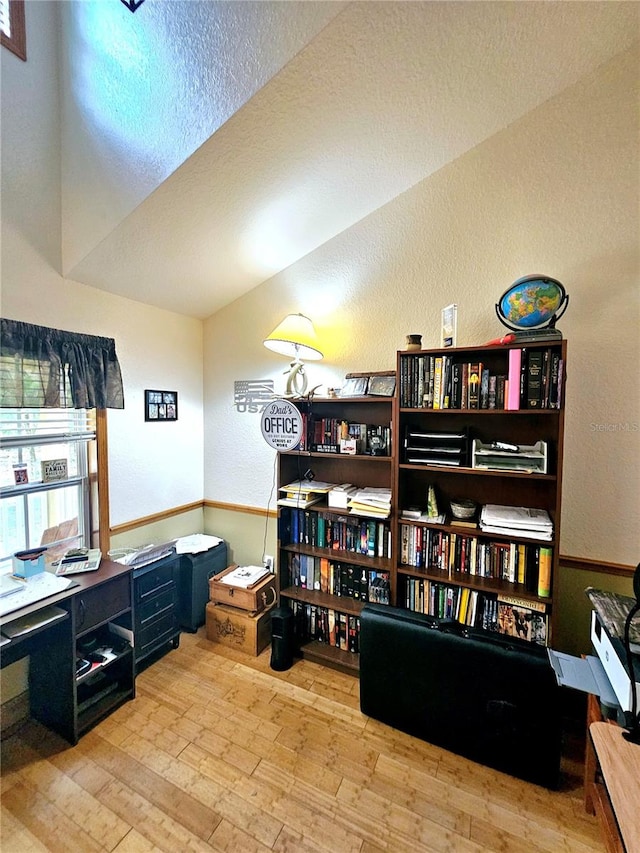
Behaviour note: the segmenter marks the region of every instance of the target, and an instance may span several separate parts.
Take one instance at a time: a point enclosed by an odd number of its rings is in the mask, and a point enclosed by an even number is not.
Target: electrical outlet
[[[274,570],[274,557],[270,555],[265,555],[263,561],[264,567],[269,569],[272,573]]]

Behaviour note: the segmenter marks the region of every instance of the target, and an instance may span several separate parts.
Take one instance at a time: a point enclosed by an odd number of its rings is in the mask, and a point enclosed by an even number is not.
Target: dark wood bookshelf
[[[315,480],[339,485],[349,483],[358,488],[389,488],[392,493],[392,507],[395,460],[395,446],[393,442],[385,451],[390,455],[375,455],[368,453],[351,454],[308,450],[291,450],[278,454],[278,487],[304,478],[305,472],[311,467]],[[372,556],[359,552],[325,547],[278,539],[278,560],[280,583],[280,599],[297,608],[315,607],[358,618],[365,603],[360,599],[295,586],[289,576],[290,554],[326,559],[344,566],[387,573],[390,580],[395,568],[395,558]],[[378,396],[336,397],[294,401],[309,421],[315,418],[333,418],[349,422],[389,428],[391,434],[395,398]],[[299,643],[299,653],[306,659],[313,660],[341,671],[357,674],[359,670],[359,654],[313,639],[307,639]],[[300,510],[354,523],[370,521],[385,524],[393,530],[394,522],[389,518],[352,514],[346,509],[328,506],[327,499]],[[296,507],[278,507],[279,519],[287,509],[295,511]],[[284,528],[280,526],[279,537],[285,535]]]
[[[533,610],[543,604],[548,618],[547,644],[552,642],[556,614],[553,603],[557,599],[564,431],[564,409],[567,373],[567,343],[563,340],[514,344],[509,346],[443,348],[397,353],[397,404],[394,410],[393,434],[397,439],[394,492],[396,499],[393,604],[405,607],[410,579],[416,578],[460,589],[464,587],[492,597],[509,596],[530,602]],[[533,351],[547,352],[549,366],[562,360],[562,378],[559,407],[551,406],[555,401],[551,370],[547,374],[547,399],[542,393],[539,407],[529,408],[528,393],[518,409],[480,408],[480,389],[478,385],[478,407],[440,408],[404,404],[431,399],[426,386],[419,381],[426,375],[421,370],[432,359],[450,357],[452,365],[480,363],[495,377],[509,375],[509,351],[520,349],[528,369],[522,373],[528,378],[529,354]],[[402,525],[413,525],[448,534],[478,539],[478,543],[502,545],[506,543],[552,549],[550,596],[541,596],[532,592],[532,586],[456,571],[457,562],[449,572],[432,566],[420,568],[401,563]],[[429,486],[435,488],[439,510],[451,521],[449,501],[466,497],[481,506],[492,504],[547,510],[554,526],[552,541],[540,540],[509,533],[499,534],[452,524],[435,524],[401,517],[402,509],[415,505],[425,511]],[[471,468],[471,445],[473,438],[484,444],[501,441],[527,447],[544,440],[547,446],[547,473]],[[405,436],[420,447],[420,434],[444,434],[464,434],[465,441],[459,465],[431,465],[404,461]],[[460,404],[452,386],[450,403]],[[438,446],[423,440],[423,447]]]

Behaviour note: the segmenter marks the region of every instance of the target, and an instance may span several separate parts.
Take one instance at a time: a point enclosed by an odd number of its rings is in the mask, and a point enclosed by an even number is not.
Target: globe
[[[529,330],[553,327],[556,321],[566,310],[569,298],[562,284],[553,278],[537,274],[518,279],[501,297],[495,307],[498,317],[503,324],[514,330]]]

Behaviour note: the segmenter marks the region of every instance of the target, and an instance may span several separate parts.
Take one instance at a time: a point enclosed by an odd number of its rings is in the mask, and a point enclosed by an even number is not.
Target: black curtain
[[[124,396],[120,366],[117,358],[114,339],[76,333],[0,318],[0,408],[124,408]]]

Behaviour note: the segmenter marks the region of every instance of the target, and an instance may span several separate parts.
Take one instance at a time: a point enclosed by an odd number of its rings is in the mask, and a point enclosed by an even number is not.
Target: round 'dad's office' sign
[[[264,439],[271,447],[278,451],[285,451],[294,449],[299,443],[302,437],[303,420],[300,411],[291,401],[284,399],[276,399],[266,405],[263,411],[261,419],[261,428]]]

